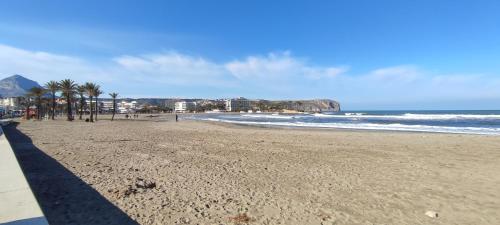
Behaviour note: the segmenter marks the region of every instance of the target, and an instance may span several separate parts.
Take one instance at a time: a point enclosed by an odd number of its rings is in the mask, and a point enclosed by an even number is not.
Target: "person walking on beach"
[[[175,119],[177,123],[178,121],[178,116],[179,115],[175,114]]]

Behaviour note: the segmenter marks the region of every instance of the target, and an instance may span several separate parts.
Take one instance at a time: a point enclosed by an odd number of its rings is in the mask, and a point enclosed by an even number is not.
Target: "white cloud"
[[[305,76],[314,79],[329,78],[333,78],[339,75],[346,73],[349,69],[349,67],[345,66],[341,66],[337,67],[328,67],[324,68],[316,67],[307,67],[303,69]]]
[[[414,81],[418,79],[423,72],[418,69],[417,67],[409,65],[402,65],[396,66],[391,67],[381,68],[371,71],[367,77],[373,79],[382,81],[386,83],[409,83]]]
[[[340,75],[325,84],[333,89],[341,102],[349,102],[356,103],[356,107],[363,107],[384,108],[384,104],[391,107],[403,104],[405,108],[421,108],[421,105],[417,106],[415,104],[424,102],[439,102],[454,101],[452,102],[467,101],[472,102],[476,99],[497,98],[500,96],[500,78],[492,75],[439,73],[425,70],[416,66],[406,65],[393,66],[375,69],[361,75]],[[455,108],[465,108],[467,105],[460,105]]]
[[[103,80],[107,77],[101,75],[104,73],[100,68],[95,67],[76,57],[67,56],[38,51],[29,51],[0,44],[0,73],[4,75],[21,74],[28,75],[32,78],[40,82],[45,82],[52,79],[57,80],[63,79],[69,77],[93,79],[94,80]]]
[[[228,80],[223,80],[227,73],[222,66],[200,57],[195,57],[174,52],[170,52],[162,54],[154,54],[138,56],[123,56],[115,58],[114,60],[124,72],[130,76],[134,76],[136,80],[153,81],[174,84],[226,84]]]
[[[323,78],[333,77],[347,71],[348,67],[344,66],[338,67],[316,67],[307,65],[307,61],[292,57],[289,51],[284,51],[286,52],[271,53],[266,56],[250,56],[243,60],[235,60],[226,64],[225,65],[226,69],[233,75],[240,79],[277,79],[284,78],[288,79],[292,77],[302,77],[318,79]]]
[[[247,57],[244,61],[237,60],[227,63],[225,66],[228,71],[235,76],[241,79],[252,78],[272,78],[286,76],[290,75],[295,74],[300,67],[300,62],[290,57],[289,52],[279,53],[280,54],[271,53],[266,57],[255,56],[251,56]]]
[[[281,79],[283,80],[332,78],[347,71],[349,67],[328,67],[310,66],[304,60],[293,57],[289,52],[271,53],[266,56],[250,56],[243,60],[236,60],[225,63],[216,63],[205,58],[183,54],[174,51],[157,54],[133,55],[124,55],[94,63],[81,58],[45,52],[25,50],[4,45],[0,45],[0,59],[1,73],[5,75],[18,74],[24,74],[40,82],[45,82],[49,80],[59,80],[69,77],[80,82],[91,80],[99,82],[108,82],[129,80],[136,82],[150,82],[179,85],[233,85],[237,82],[248,81],[257,81],[264,85],[266,84],[260,81]]]
[[[423,101],[435,99],[451,99],[498,98],[500,94],[500,78],[491,75],[471,74],[447,74],[430,72],[413,65],[400,65],[376,69],[360,74],[348,73],[349,66],[317,66],[304,59],[295,57],[288,52],[271,53],[264,56],[251,56],[226,62],[216,62],[206,58],[172,51],[154,54],[134,55],[125,55],[93,62],[80,57],[70,56],[39,51],[31,51],[0,44],[0,75],[7,76],[21,74],[42,83],[52,80],[70,78],[80,82],[91,81],[99,83],[107,90],[117,91],[124,96],[172,96],[225,97],[244,96],[260,98],[335,98],[344,102],[373,103],[388,101],[394,102]]]

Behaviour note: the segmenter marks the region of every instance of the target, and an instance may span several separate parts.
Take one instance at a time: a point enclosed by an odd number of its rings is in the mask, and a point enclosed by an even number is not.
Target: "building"
[[[251,109],[250,104],[250,100],[240,97],[241,98],[232,99],[228,99],[225,101],[226,105],[226,111],[230,112],[249,111],[247,110]]]
[[[169,99],[165,101],[165,106],[168,110],[173,111],[175,110],[175,103],[181,100],[178,99]]]
[[[6,115],[12,116],[14,117],[21,116],[24,109],[23,105],[22,104],[22,97],[9,97],[5,98],[0,98],[0,114],[2,117]]]
[[[86,108],[86,112],[90,112],[90,111],[89,107],[90,109],[91,104],[89,99],[86,99],[85,102]],[[97,107],[99,111],[99,112],[103,112],[103,103],[102,101],[98,101],[97,103]],[[93,110],[95,110],[96,104],[96,102],[93,98],[92,103]],[[61,100],[59,104],[66,104],[64,100]]]
[[[6,97],[8,98],[4,98],[0,99],[0,106],[1,106],[5,109],[9,110],[13,110],[19,108],[20,106],[20,98],[18,97]]]
[[[113,101],[101,101],[100,104],[101,111],[106,112],[112,112],[113,108]]]
[[[178,112],[188,112],[196,110],[196,102],[195,102],[180,101],[175,103],[175,111]]]
[[[133,101],[129,102],[125,101],[120,101],[122,102],[117,103],[118,107],[117,112],[120,113],[135,113],[137,109],[137,101]]]

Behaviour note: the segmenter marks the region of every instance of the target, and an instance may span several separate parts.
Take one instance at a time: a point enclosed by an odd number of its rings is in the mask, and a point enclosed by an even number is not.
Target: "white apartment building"
[[[185,112],[194,111],[196,108],[196,102],[179,101],[181,102],[175,102],[175,112]]]
[[[0,99],[0,106],[7,110],[13,110],[18,108],[19,106],[20,108],[20,102],[18,97],[6,97],[8,98],[4,98]]]
[[[113,108],[113,101],[101,101],[100,104],[101,110],[105,112],[112,112]]]
[[[125,101],[120,101],[122,102],[117,103],[118,107],[117,112],[120,113],[135,113],[135,112],[137,109],[137,101],[133,101],[129,102]]]
[[[225,101],[226,105],[226,111],[231,112],[248,111],[250,108],[250,101],[247,99],[240,97],[241,98],[232,99],[228,99]]]

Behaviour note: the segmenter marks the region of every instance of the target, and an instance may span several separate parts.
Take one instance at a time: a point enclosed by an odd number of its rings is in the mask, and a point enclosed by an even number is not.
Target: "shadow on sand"
[[[53,158],[46,154],[35,146],[30,138],[17,129],[18,123],[13,123],[3,128],[6,136],[11,144],[29,183],[48,221],[51,225],[76,224],[93,224],[95,225],[106,224],[134,225],[139,224],[110,202],[94,189]]]

